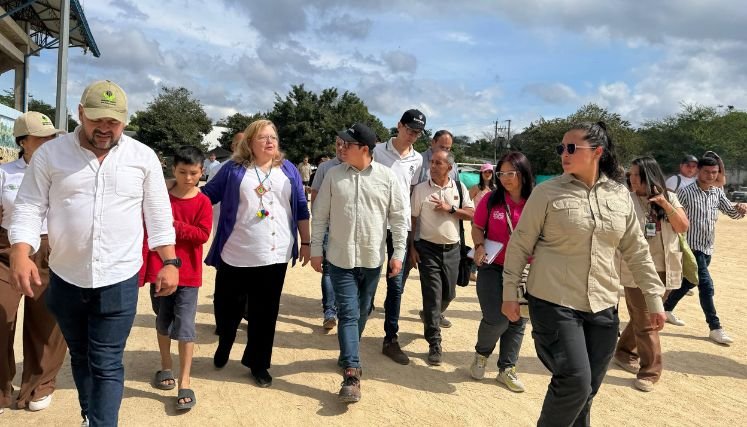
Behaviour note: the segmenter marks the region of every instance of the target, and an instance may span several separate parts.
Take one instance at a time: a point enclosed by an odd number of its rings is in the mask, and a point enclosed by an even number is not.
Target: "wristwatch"
[[[175,257],[177,258],[163,260],[163,266],[172,265],[176,267],[176,268],[180,268],[182,265],[182,261],[179,257]]]
[[[450,210],[449,211],[450,214],[454,214],[457,210],[457,208],[456,207],[452,205]]]

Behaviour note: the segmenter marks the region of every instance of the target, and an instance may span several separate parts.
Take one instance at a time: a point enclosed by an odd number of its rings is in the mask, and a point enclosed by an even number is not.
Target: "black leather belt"
[[[460,243],[446,244],[441,244],[435,243],[421,239],[418,242],[422,244],[425,244],[432,247],[437,248],[445,252],[449,251],[460,246]]]

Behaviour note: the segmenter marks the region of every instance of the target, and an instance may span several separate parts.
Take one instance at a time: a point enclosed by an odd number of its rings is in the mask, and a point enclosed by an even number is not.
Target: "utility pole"
[[[507,140],[506,138],[507,144],[506,143],[507,149],[510,149],[510,138],[511,124],[511,120],[509,119],[505,121],[508,123],[507,132]]]
[[[493,165],[497,164],[497,160],[498,142],[498,121],[497,119],[494,123],[495,128],[494,129],[494,160]]]

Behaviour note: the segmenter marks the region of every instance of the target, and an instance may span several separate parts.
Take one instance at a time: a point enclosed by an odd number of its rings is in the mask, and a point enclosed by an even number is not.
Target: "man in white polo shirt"
[[[423,113],[415,109],[410,109],[403,114],[397,125],[398,132],[397,136],[384,143],[377,144],[373,152],[374,160],[390,168],[394,173],[400,186],[409,230],[410,210],[410,189],[416,183],[422,166],[422,155],[415,150],[413,145],[425,128],[426,118]],[[406,279],[403,272],[407,270],[407,259],[405,259],[405,265],[399,274],[389,278],[390,271],[387,269],[387,292],[384,305],[385,311],[385,335],[382,352],[397,363],[405,365],[409,363],[409,358],[401,349],[398,342],[398,323],[400,312],[401,299]],[[399,248],[393,248],[391,232],[387,232],[387,252],[389,260]]]
[[[127,100],[123,89],[109,81],[99,81],[87,86],[77,109],[81,123],[74,132],[45,143],[36,151],[18,191],[14,213],[9,231],[12,247],[10,259],[13,286],[24,295],[33,296],[41,284],[36,265],[28,257],[39,249],[42,220],[46,214],[51,255],[49,260],[50,280],[46,298],[47,305],[57,321],[69,347],[73,376],[85,425],[116,426],[124,387],[123,351],[135,317],[138,295],[138,274],[142,263],[143,219],[148,230],[149,248],[158,252],[164,264],[157,277],[156,296],[166,296],[174,292],[178,284],[181,262],[175,253],[175,233],[169,199],[159,159],[152,149],[123,134],[127,116]]]
[[[419,231],[419,237],[410,248],[410,264],[419,269],[423,304],[421,314],[424,324],[424,336],[429,344],[428,365],[440,365],[442,360],[441,335],[441,321],[443,313],[456,296],[456,285],[461,257],[460,244],[460,220],[471,221],[474,214],[474,205],[464,184],[449,177],[454,161],[452,154],[446,151],[435,151],[430,158],[430,179],[415,186],[411,195],[412,235]]]

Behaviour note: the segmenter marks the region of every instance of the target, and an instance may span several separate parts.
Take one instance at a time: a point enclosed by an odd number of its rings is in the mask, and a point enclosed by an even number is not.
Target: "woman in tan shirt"
[[[656,160],[650,157],[641,157],[633,160],[629,172],[629,179],[634,208],[642,231],[647,240],[651,256],[658,274],[667,289],[664,300],[672,289],[677,289],[681,286],[682,268],[682,255],[678,235],[688,230],[689,222],[683,208],[674,192],[661,193],[665,187],[665,178]],[[651,327],[649,316],[642,291],[638,288],[623,263],[621,271],[622,283],[625,287],[625,297],[630,319],[618,342],[614,358],[614,362],[623,369],[637,375],[633,386],[642,391],[652,391],[662,372],[662,356],[658,332]]]
[[[615,257],[618,248],[642,292],[648,308],[653,329],[659,330],[663,327],[665,319],[661,297],[664,287],[655,269],[636,216],[628,190],[618,182],[622,177],[617,162],[614,145],[603,122],[575,124],[565,135],[557,148],[565,174],[538,185],[528,199],[521,218],[509,242],[504,265],[503,313],[513,322],[520,318],[517,288],[528,257],[532,255],[533,261],[527,283],[527,295],[536,351],[541,361],[553,374],[538,422],[539,426],[590,426],[590,410],[593,399],[599,389],[615,349],[619,322],[617,308],[620,283]]]

